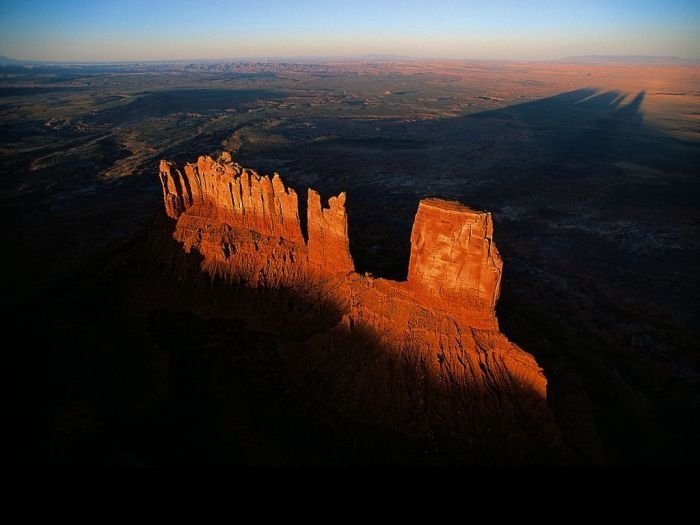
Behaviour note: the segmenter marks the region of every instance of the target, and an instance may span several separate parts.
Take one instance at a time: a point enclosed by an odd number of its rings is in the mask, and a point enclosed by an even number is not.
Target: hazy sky
[[[628,54],[673,55],[700,59],[700,0],[338,0],[211,0],[0,0],[0,55],[23,59],[54,60],[115,60],[176,59],[385,54],[425,57],[524,59],[548,59],[587,54]]]

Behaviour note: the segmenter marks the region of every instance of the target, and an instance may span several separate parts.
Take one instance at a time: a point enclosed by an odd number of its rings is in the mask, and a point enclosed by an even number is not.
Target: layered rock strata
[[[432,198],[420,201],[412,231],[410,260],[408,271],[408,286],[417,301],[457,315],[469,324],[487,324],[495,321],[495,306],[499,295],[503,263],[493,240],[493,224],[491,214],[473,210],[458,203]]]
[[[420,201],[411,238],[411,252],[407,282],[398,282],[355,274],[349,247],[345,193],[330,198],[326,207],[317,191],[308,190],[306,231],[302,231],[297,193],[283,184],[279,176],[262,176],[233,162],[226,152],[220,158],[200,157],[196,163],[182,166],[162,160],[160,170],[166,213],[176,221],[174,237],[187,251],[200,253],[202,269],[211,275],[248,286],[290,290],[305,308],[288,306],[291,325],[307,323],[305,314],[314,307],[331,320],[316,328],[305,326],[302,341],[280,338],[295,378],[315,384],[327,403],[358,420],[409,432],[462,436],[476,443],[495,440],[502,443],[549,442],[556,440],[556,428],[546,404],[546,379],[532,356],[500,334],[495,313],[503,265],[493,240],[492,216],[451,201],[428,199]],[[275,332],[278,320],[260,323],[261,327]]]

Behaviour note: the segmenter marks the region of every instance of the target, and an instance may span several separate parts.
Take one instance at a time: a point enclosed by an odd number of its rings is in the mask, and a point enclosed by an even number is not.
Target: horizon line
[[[0,65],[86,65],[131,64],[200,63],[263,62],[282,63],[292,61],[321,61],[325,62],[336,61],[447,61],[486,62],[521,62],[558,63],[576,61],[592,61],[601,60],[613,63],[617,61],[664,62],[673,62],[700,63],[700,58],[692,58],[673,55],[617,54],[601,54],[577,55],[554,58],[494,58],[423,56],[399,55],[376,53],[355,55],[267,55],[236,57],[184,58],[158,58],[136,59],[100,60],[73,60],[69,59],[55,60],[21,59],[0,55]]]

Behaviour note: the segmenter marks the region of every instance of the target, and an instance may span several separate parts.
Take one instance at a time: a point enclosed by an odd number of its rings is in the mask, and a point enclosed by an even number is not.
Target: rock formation
[[[476,211],[458,203],[432,198],[420,202],[414,224],[411,239],[411,255],[408,272],[408,285],[419,301],[459,316],[468,324],[487,324],[495,319],[495,307],[499,294],[503,263],[493,241],[493,225],[490,213]]]
[[[502,262],[493,240],[493,225],[490,213],[476,211],[455,202],[429,198],[420,202],[411,237],[411,252],[407,282],[398,282],[356,274],[349,249],[345,193],[330,198],[325,208],[319,194],[309,188],[306,231],[302,231],[296,192],[285,187],[277,173],[271,179],[237,165],[226,152],[218,159],[200,157],[196,163],[182,166],[163,160],[159,167],[167,215],[177,221],[173,236],[189,252],[200,253],[202,269],[212,276],[253,288],[289,290],[295,299],[286,302],[284,315],[271,315],[263,322],[243,310],[237,314],[278,335],[291,371],[298,381],[312,383],[327,404],[358,421],[420,435],[438,434],[467,440],[476,447],[495,442],[521,455],[534,443],[552,445],[558,433],[546,404],[546,379],[533,357],[509,341],[498,329],[495,307],[500,289]],[[284,317],[292,329],[284,330]]]

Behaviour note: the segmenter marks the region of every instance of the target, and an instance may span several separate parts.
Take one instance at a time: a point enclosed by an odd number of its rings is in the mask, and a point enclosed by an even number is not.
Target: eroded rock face
[[[280,236],[292,242],[303,242],[300,226],[298,200],[296,191],[286,188],[277,174],[272,178],[261,176],[230,161],[230,157],[225,157],[218,162],[208,156],[199,158],[196,164],[187,164],[181,169],[167,161],[160,161],[160,176],[163,187],[166,212],[169,217],[176,219],[193,206],[208,207],[214,212],[220,214],[222,219],[267,236]]]
[[[432,198],[422,200],[419,205],[411,236],[411,253],[408,272],[408,285],[420,302],[454,314],[471,324],[486,324],[495,319],[495,306],[499,295],[503,263],[493,240],[493,225],[490,213],[476,211],[455,202]]]
[[[330,273],[335,272],[346,273],[355,271],[349,249],[347,217],[344,204],[346,197],[345,193],[329,198],[329,205],[327,209],[322,207],[320,195],[316,191],[308,189],[308,242],[309,262],[315,271],[322,273]]]
[[[294,378],[313,387],[327,404],[356,420],[419,435],[435,433],[483,444],[492,443],[511,448],[519,458],[534,446],[547,448],[557,441],[557,431],[546,403],[546,379],[532,356],[500,334],[495,313],[503,265],[494,243],[492,217],[453,202],[430,198],[420,202],[413,229],[408,281],[398,282],[355,274],[350,254],[344,193],[330,199],[326,208],[317,192],[308,190],[308,232],[301,232],[297,194],[283,184],[278,175],[270,178],[236,165],[226,153],[216,160],[206,156],[182,167],[163,160],[160,167],[166,213],[177,221],[173,236],[189,251],[201,254],[203,270],[214,276],[253,287],[290,290],[294,299],[261,315],[238,312],[257,328],[277,334]]]
[[[199,158],[196,164],[187,164],[181,168],[168,161],[160,161],[160,173],[166,211],[169,217],[180,220],[175,236],[188,248],[206,245],[211,249],[202,253],[212,263],[227,263],[228,271],[250,284],[292,284],[278,280],[278,275],[296,275],[300,273],[319,275],[354,272],[354,266],[350,254],[344,193],[329,199],[328,207],[323,207],[319,194],[312,189],[308,190],[307,241],[302,234],[297,193],[292,189],[285,187],[277,173],[271,178],[243,168],[231,160],[230,155],[225,154],[217,161],[208,156]],[[257,266],[259,280],[251,275],[251,265]],[[217,231],[222,226],[230,227],[228,233]],[[197,228],[203,221],[207,226],[202,230]],[[280,242],[267,242],[276,237]],[[230,228],[235,228],[239,232],[231,233]],[[217,233],[210,238],[213,229]]]

